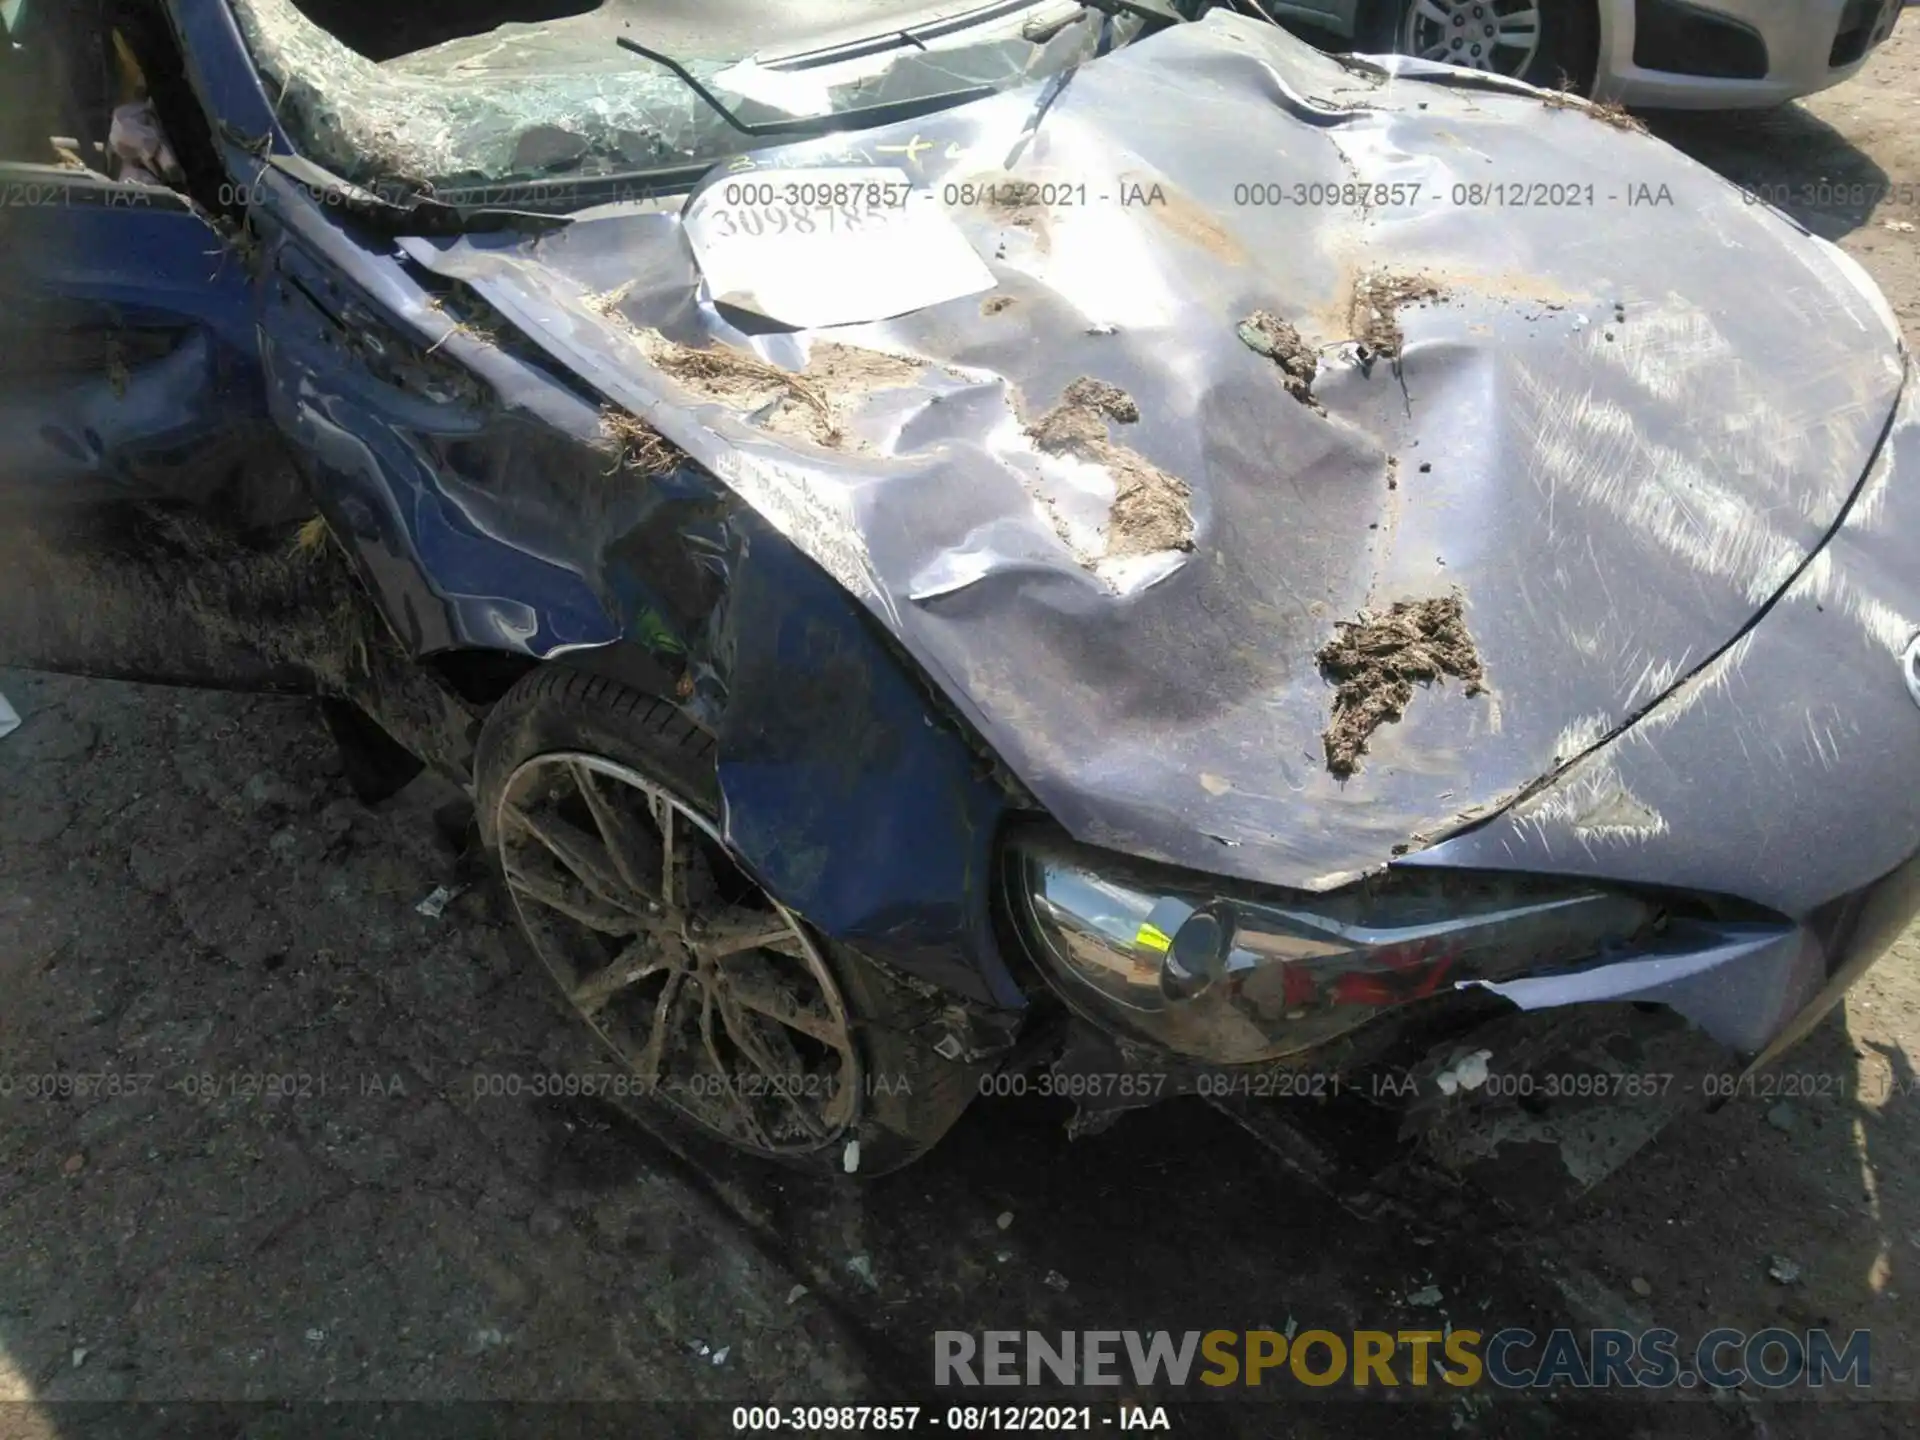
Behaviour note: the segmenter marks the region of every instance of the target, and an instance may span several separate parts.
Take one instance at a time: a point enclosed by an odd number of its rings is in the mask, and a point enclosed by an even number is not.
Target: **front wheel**
[[[941,997],[855,953],[822,940],[762,888],[737,858],[721,833],[713,741],[670,704],[592,675],[549,666],[525,676],[490,713],[477,751],[477,793],[483,835],[504,876],[523,932],[573,1011],[618,1063],[603,1093],[646,1119],[692,1130],[749,1153],[811,1169],[878,1174],[906,1163],[938,1140],[977,1091],[978,1070],[935,1052],[927,1034]]]
[[[1598,53],[1597,19],[1592,0],[1383,0],[1376,13],[1373,44],[1394,52],[1516,78],[1543,87],[1589,94],[1595,78]]]

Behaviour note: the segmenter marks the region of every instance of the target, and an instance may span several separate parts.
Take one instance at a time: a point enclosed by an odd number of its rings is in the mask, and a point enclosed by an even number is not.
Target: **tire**
[[[1497,71],[1544,88],[1568,90],[1586,96],[1591,94],[1598,63],[1598,20],[1594,0],[1464,0],[1466,28],[1480,20],[1496,24],[1500,13],[1531,8],[1539,14],[1538,44],[1524,65],[1515,64],[1519,57],[1495,51]],[[1372,48],[1383,52],[1419,55],[1425,47],[1415,43],[1421,37],[1419,0],[1378,0],[1367,38]],[[1462,0],[1439,0],[1449,14],[1462,8]],[[1449,63],[1475,65],[1473,56],[1463,53],[1457,58],[1449,57]],[[1439,27],[1429,20],[1425,34],[1438,35]],[[1470,35],[1462,35],[1463,51],[1473,42]],[[1481,17],[1474,13],[1475,6],[1487,12]]]
[[[714,741],[671,704],[605,678],[550,664],[523,677],[495,706],[482,729],[476,760],[476,791],[482,837],[508,891],[521,933],[561,991],[563,1001],[614,1058],[616,1075],[638,1076],[635,1085],[601,1092],[649,1126],[704,1143],[717,1142],[809,1171],[877,1175],[907,1164],[940,1140],[977,1092],[984,1068],[935,1052],[957,999],[819,937],[770,899],[718,838],[719,791]],[[741,1086],[723,1106],[795,1114],[794,1101],[832,1100],[833,1111],[821,1120],[840,1127],[818,1145],[805,1137],[776,1151],[729,1133],[695,1111],[710,1110],[720,1065],[670,1078],[660,1060],[660,1084],[647,1079],[609,1016],[626,995],[592,1015],[573,1002],[601,977],[566,964],[588,929],[527,894],[531,868],[549,852],[528,840],[530,794],[558,793],[576,816],[592,810],[584,789],[568,801],[568,784],[624,801],[629,815],[644,813],[656,802],[629,788],[628,773],[671,795],[684,813],[674,817],[675,847],[697,851],[685,866],[684,889],[693,896],[706,878],[720,895],[745,883],[758,899],[734,902],[727,913],[764,903],[767,924],[789,923],[798,938],[772,947],[745,947],[682,986],[670,1009],[679,1018],[697,989],[705,1015],[728,1012],[725,977],[751,962],[758,980],[777,971],[777,984],[820,998],[818,1021],[837,1005],[851,1053],[828,1052],[839,1080],[795,1068],[781,1095]],[[730,1013],[782,1041],[790,1055],[812,1040],[735,1005]],[[560,753],[587,757],[610,768],[579,779],[587,760],[557,761]],[[538,809],[538,826],[564,825],[558,809]],[[714,829],[682,840],[689,815]],[[587,897],[585,884],[565,891],[568,898]],[[658,853],[660,829],[656,814],[652,839]],[[640,995],[634,1001],[643,1011],[654,1002]],[[715,1033],[732,1034],[726,1019]]]

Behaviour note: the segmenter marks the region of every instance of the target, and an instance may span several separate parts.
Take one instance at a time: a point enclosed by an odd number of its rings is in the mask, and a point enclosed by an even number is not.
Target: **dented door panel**
[[[592,558],[576,535],[557,528],[555,503],[573,480],[577,504],[609,461],[596,450],[597,411],[562,395],[544,424],[514,413],[466,363],[456,320],[430,312],[430,295],[406,283],[394,262],[357,251],[287,185],[281,207],[255,207],[273,280],[260,309],[262,353],[272,412],[306,468],[316,500],[339,534],[350,539],[365,575],[405,643],[417,654],[461,645],[505,649],[540,658],[569,646],[606,644],[619,635],[590,579]],[[466,511],[491,495],[507,510],[544,517],[544,537],[481,528]],[[307,239],[318,231],[326,250]]]
[[[0,209],[0,372],[0,485],[11,499],[52,505],[120,499],[206,500],[230,480],[249,443],[257,444],[266,416],[254,339],[249,275],[212,229],[172,192],[52,167],[0,166],[0,186],[19,201]]]

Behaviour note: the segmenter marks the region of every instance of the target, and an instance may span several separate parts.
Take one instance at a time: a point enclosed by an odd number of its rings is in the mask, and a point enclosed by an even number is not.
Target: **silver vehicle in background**
[[[1232,8],[1261,12],[1278,23],[1332,34],[1358,50],[1394,52],[1497,73],[1634,107],[1713,109],[1768,108],[1850,79],[1893,30],[1904,0],[1495,0],[1236,0]]]

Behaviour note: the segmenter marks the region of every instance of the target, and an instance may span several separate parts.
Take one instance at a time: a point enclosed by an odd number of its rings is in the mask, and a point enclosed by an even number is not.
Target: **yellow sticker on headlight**
[[[1150,923],[1142,923],[1137,933],[1135,943],[1139,946],[1163,953],[1167,952],[1171,945],[1170,937]]]

